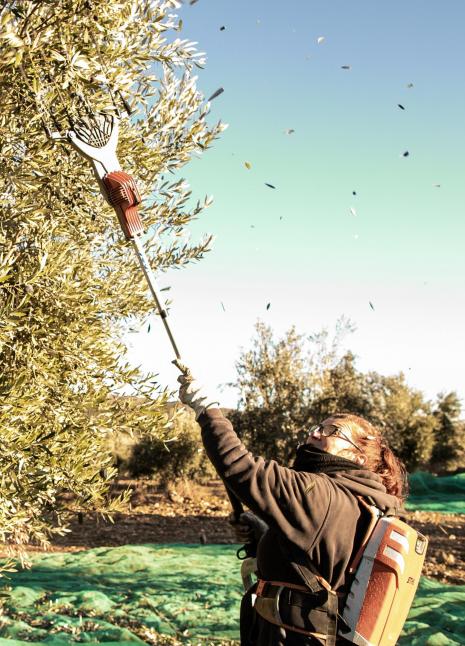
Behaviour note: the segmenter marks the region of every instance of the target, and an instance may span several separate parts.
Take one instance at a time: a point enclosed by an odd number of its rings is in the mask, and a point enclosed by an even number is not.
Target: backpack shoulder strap
[[[404,519],[406,515],[406,511],[401,505],[397,506],[389,507],[384,510],[380,509],[373,498],[370,496],[357,496],[358,500],[366,504],[366,500],[371,505],[381,511],[383,516],[391,517],[396,516]]]
[[[361,543],[352,561],[349,565],[347,572],[352,575],[356,570],[364,552],[366,546],[380,517],[383,516],[383,512],[373,504],[369,504],[362,496],[357,496],[359,503],[370,515],[370,521]]]

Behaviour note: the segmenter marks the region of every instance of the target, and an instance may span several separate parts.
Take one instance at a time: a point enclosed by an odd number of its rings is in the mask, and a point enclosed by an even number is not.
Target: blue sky
[[[198,72],[198,87],[207,97],[221,86],[225,92],[212,102],[211,119],[223,119],[230,127],[210,151],[182,168],[196,198],[214,194],[214,205],[190,228],[194,240],[209,232],[215,235],[214,249],[201,263],[160,276],[160,286],[171,286],[171,321],[183,356],[210,393],[236,377],[234,365],[241,347],[249,348],[255,321],[260,317],[280,335],[294,324],[301,333],[312,333],[324,326],[333,327],[338,315],[347,315],[358,329],[346,342],[358,357],[358,368],[389,374],[405,371],[408,382],[432,397],[440,391],[453,390],[465,396],[465,379],[461,365],[465,357],[464,256],[465,213],[464,150],[465,78],[464,2],[457,0],[444,2],[395,0],[385,3],[369,1],[255,0],[200,0],[179,10],[184,23],[182,36],[199,42],[198,48],[207,53],[207,68]],[[130,359],[158,373],[161,385],[176,388],[176,370],[170,365],[171,353],[159,320],[150,331],[130,335]],[[220,394],[222,405],[235,405],[236,395],[230,388]]]

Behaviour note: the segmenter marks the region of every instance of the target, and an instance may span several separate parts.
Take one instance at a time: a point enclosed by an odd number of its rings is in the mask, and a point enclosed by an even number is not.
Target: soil
[[[93,514],[77,515],[71,524],[69,534],[53,539],[49,551],[74,551],[103,546],[118,546],[128,544],[168,543],[202,543],[219,544],[236,543],[228,518],[230,505],[220,481],[213,481],[205,485],[194,485],[188,482],[182,482],[174,489],[163,491],[156,483],[149,480],[120,480],[112,487],[115,494],[127,489],[131,489],[131,505],[127,512],[114,514],[113,523]],[[430,540],[423,574],[442,582],[450,584],[465,584],[465,519],[462,515],[415,511],[408,513],[408,522]],[[40,551],[35,547],[29,547],[28,551]]]

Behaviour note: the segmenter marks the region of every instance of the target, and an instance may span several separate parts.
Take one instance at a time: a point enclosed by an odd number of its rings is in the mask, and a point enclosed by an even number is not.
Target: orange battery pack
[[[360,557],[342,615],[344,625],[340,630],[340,634],[350,641],[361,646],[394,646],[398,639],[413,601],[418,585],[428,542],[427,538],[396,517],[389,516],[378,519]]]

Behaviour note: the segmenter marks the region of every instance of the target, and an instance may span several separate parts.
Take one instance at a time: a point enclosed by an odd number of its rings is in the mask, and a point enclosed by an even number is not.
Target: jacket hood
[[[348,490],[354,495],[372,498],[376,506],[383,511],[385,511],[390,508],[395,508],[400,511],[402,507],[401,501],[397,497],[387,493],[380,476],[373,472],[363,469],[359,469],[343,472],[329,473],[325,474],[334,481],[339,486]]]
[[[330,453],[307,443],[297,447],[293,468],[298,471],[305,471],[311,473],[323,474],[332,479],[339,487],[344,488],[356,496],[371,497],[375,505],[384,512],[391,507],[401,511],[401,501],[396,497],[387,493],[381,478],[378,474],[363,467],[356,462]]]

